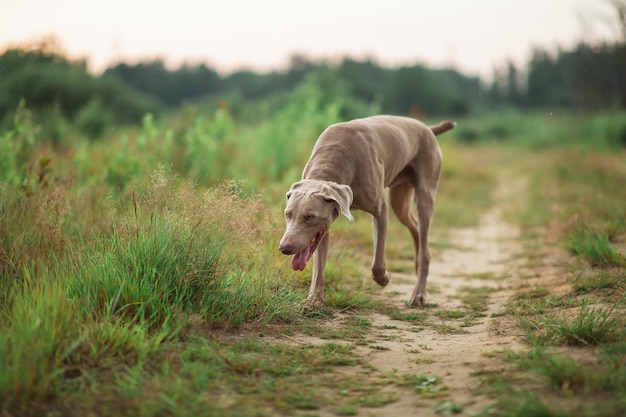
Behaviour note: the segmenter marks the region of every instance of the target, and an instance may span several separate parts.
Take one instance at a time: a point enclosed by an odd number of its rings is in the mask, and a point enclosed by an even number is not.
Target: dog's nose
[[[289,245],[280,245],[279,248],[280,252],[285,255],[291,255],[293,252],[293,247],[292,247]]]
[[[292,255],[294,252],[294,247],[292,237],[286,234],[281,240],[279,244],[279,250],[282,254],[287,255]]]

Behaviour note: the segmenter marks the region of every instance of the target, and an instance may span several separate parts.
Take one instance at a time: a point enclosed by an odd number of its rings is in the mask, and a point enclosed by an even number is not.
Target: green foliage
[[[201,321],[204,326],[239,326],[246,322],[266,323],[291,321],[295,318],[302,298],[275,271],[267,256],[257,257],[260,237],[266,236],[270,217],[262,215],[258,195],[244,196],[236,183],[227,183],[199,196],[192,184],[178,181],[163,168],[154,173],[149,184],[140,182],[88,210],[83,210],[82,195],[68,183],[50,190],[46,187],[32,189],[29,194],[22,194],[15,188],[3,195],[0,242],[0,367],[0,402],[8,412],[23,413],[54,395],[67,380],[67,376],[93,366],[105,368],[121,362],[131,366],[142,363],[168,340],[176,339],[190,322]],[[102,226],[92,220],[91,215],[101,218]],[[239,213],[246,213],[250,218],[241,218]]]
[[[626,259],[612,246],[608,236],[604,233],[593,230],[588,224],[582,223],[576,223],[570,232],[565,246],[573,253],[586,261],[593,267],[604,267],[617,266],[626,264]]]
[[[144,113],[158,111],[160,106],[154,99],[139,93],[128,86],[112,78],[96,77],[88,73],[84,62],[71,62],[58,51],[58,46],[44,43],[40,45],[36,45],[7,50],[0,57],[0,66],[3,70],[3,75],[0,79],[0,120],[6,123],[13,111],[21,100],[25,100],[33,111],[44,113],[54,109],[67,120],[74,120],[86,129],[86,133],[92,136],[100,133],[106,128],[102,124],[138,122]]]
[[[434,411],[438,414],[447,415],[460,414],[463,410],[463,406],[452,401],[445,401],[438,404],[434,407]]]
[[[561,200],[570,203],[570,212],[565,213],[570,220],[566,228],[565,247],[594,268],[601,267],[623,266],[625,262],[624,256],[617,248],[616,244],[626,231],[626,222],[624,202],[626,195],[621,184],[624,180],[624,176],[620,171],[621,160],[618,153],[615,158],[603,157],[605,158],[584,157],[580,154],[568,155],[570,162],[556,165],[554,177],[560,189]]]
[[[175,169],[189,177],[197,178],[204,182],[214,182],[221,179],[226,179],[231,175],[232,169],[231,164],[233,157],[237,157],[239,149],[232,143],[235,139],[233,121],[227,110],[219,108],[211,118],[198,117],[181,133],[180,140],[176,142],[179,148],[175,151],[181,158],[174,162]]]
[[[313,78],[307,83],[301,86],[294,94],[290,104],[276,114],[273,119],[264,123],[256,129],[254,133],[255,137],[243,158],[250,160],[255,171],[260,174],[259,178],[260,184],[278,180],[296,165],[299,170],[303,163],[298,164],[297,161],[302,161],[304,156],[308,156],[314,142],[324,128],[333,123],[338,121],[339,103],[323,103],[318,85]]]
[[[527,384],[519,384],[520,374],[516,372],[514,377],[504,374],[504,381],[496,409],[496,415],[518,416],[527,415],[547,416],[575,415],[582,416],[611,416],[624,414],[626,407],[624,400],[626,371],[624,359],[624,263],[620,248],[626,235],[623,161],[623,150],[615,148],[609,154],[601,144],[607,144],[603,136],[607,126],[619,121],[611,114],[590,116],[574,122],[573,127],[583,128],[580,133],[589,134],[586,151],[571,148],[586,147],[573,141],[567,148],[559,147],[549,152],[533,152],[531,159],[519,166],[533,177],[525,211],[532,212],[534,220],[525,224],[527,238],[537,239],[536,230],[549,225],[546,240],[566,248],[573,254],[560,274],[546,274],[534,263],[543,263],[543,259],[531,263],[540,272],[537,277],[542,285],[533,284],[533,276],[527,277],[531,286],[527,293],[518,295],[510,304],[510,312],[516,315],[520,324],[533,348],[520,355],[512,355],[513,362],[530,374],[523,377]],[[542,240],[540,250],[543,255],[554,252],[545,249],[546,241]]]
[[[416,375],[404,375],[395,383],[401,387],[410,387],[422,396],[429,398],[435,398],[447,395],[448,389],[442,382],[440,376],[421,373]]]
[[[121,128],[114,117],[101,140],[91,140],[55,106],[47,113],[20,104],[10,125],[0,131],[0,370],[0,414],[159,414],[272,415],[328,407],[342,414],[362,413],[361,407],[379,406],[397,400],[393,394],[363,395],[380,388],[380,382],[331,373],[337,367],[361,364],[355,344],[384,349],[364,338],[375,329],[365,316],[344,315],[328,329],[319,324],[339,309],[384,309],[371,294],[374,283],[363,279],[358,253],[371,250],[371,224],[366,215],[349,228],[343,220],[333,226],[333,249],[327,270],[326,308],[316,317],[299,315],[310,275],[293,273],[276,248],[283,224],[280,212],[289,183],[298,179],[316,138],[325,127],[344,118],[345,113],[375,111],[383,97],[368,96],[364,77],[349,85],[334,79],[333,68],[327,68],[243,122],[229,101],[208,109],[193,105],[165,120],[143,113],[140,127]],[[504,111],[459,123],[459,128],[440,138],[445,160],[433,231],[474,224],[491,202],[492,189],[501,172],[489,167],[515,163],[521,174],[510,185],[530,177],[534,198],[516,195],[509,203],[537,214],[563,244],[571,231],[590,229],[617,251],[622,250],[624,237],[623,156],[609,140],[620,129],[620,114],[551,117],[539,114],[518,115]],[[580,366],[585,383],[575,389],[610,397],[606,407],[615,406],[623,381],[622,311],[623,265],[614,263],[604,267],[585,262],[586,273],[576,272],[574,293],[554,297],[548,288],[531,293],[512,308],[529,323],[529,338],[557,350],[590,345],[601,353],[601,377],[588,379],[586,363]],[[490,289],[462,290],[463,309],[445,314],[390,309],[384,313],[399,320],[445,332],[463,332],[456,326],[430,324],[430,317],[466,324],[483,314]],[[437,397],[450,395],[440,378],[428,374],[399,376],[393,381],[419,395]],[[321,338],[348,339],[348,343],[283,345],[275,340],[275,326],[286,323],[286,334],[296,327]],[[566,361],[550,363],[548,387],[576,381],[579,373]],[[521,409],[559,415],[542,397],[534,400],[524,392],[515,397]],[[474,146],[459,143],[466,122],[480,139],[484,133],[492,139]],[[105,98],[83,113],[97,120],[100,109],[113,111]],[[437,405],[439,413],[456,413],[460,405],[444,401]],[[350,88],[362,88],[363,96],[350,104]],[[232,329],[255,335],[250,340],[232,336]],[[586,306],[576,297],[582,292],[590,301]],[[361,66],[379,77],[376,66]],[[529,367],[548,366],[541,358]],[[503,405],[504,415],[518,415]],[[615,302],[615,310],[600,302]],[[248,109],[263,109],[260,102]]]
[[[36,123],[30,110],[26,108],[25,100],[21,100],[19,105],[14,115],[12,128],[6,131],[0,135],[0,178],[4,179],[0,186],[1,191],[3,187],[19,185],[28,186],[30,181],[28,163],[33,161],[32,149],[41,132],[41,127]]]
[[[530,318],[520,318],[522,327],[526,330],[529,338],[536,344],[542,345],[549,344],[592,345],[596,345],[617,340],[624,336],[624,332],[619,330],[623,324],[614,314],[614,309],[602,307],[590,307],[588,299],[584,299],[576,316],[567,318],[552,314],[547,314]]]
[[[452,134],[458,141],[469,144],[484,143],[496,143],[520,145],[528,149],[540,150],[560,148],[564,146],[588,150],[622,149],[623,145],[622,131],[626,129],[624,112],[616,112],[589,114],[566,113],[562,111],[554,110],[520,112],[512,108],[490,111],[479,117],[473,116],[467,119],[461,119]]]
[[[100,98],[97,97],[90,100],[77,114],[75,120],[75,126],[90,138],[93,139],[100,137],[107,131],[112,128],[113,120],[113,115],[112,111],[104,106]]]
[[[626,47],[624,43],[593,45],[581,43],[571,50],[559,50],[557,54],[553,54],[544,49],[536,49],[528,66],[527,103],[533,106],[556,106],[570,108],[596,109],[603,108],[623,108],[626,104],[626,92],[624,85],[626,70],[626,62],[623,58]]]
[[[0,403],[3,410],[14,410],[21,413],[25,412],[27,405],[45,400],[54,390],[54,386],[62,376],[62,364],[68,357],[80,342],[81,332],[80,322],[75,322],[78,316],[72,302],[65,297],[62,288],[34,274],[36,270],[32,265],[23,265],[23,280],[19,289],[15,287],[10,291],[10,308],[5,298],[0,306],[0,316],[2,324],[0,330],[0,366],[3,370],[0,374]],[[5,274],[0,282],[3,294],[9,292],[5,282],[9,279]]]
[[[174,120],[175,128],[161,128],[162,123],[156,122],[150,113],[144,116],[141,128],[134,137],[125,132],[113,143],[96,142],[92,144],[80,143],[74,159],[80,177],[92,177],[94,181],[104,181],[117,188],[125,188],[136,175],[155,168],[159,164],[170,166],[183,176],[196,179],[199,183],[212,185],[229,178],[247,178],[249,187],[263,186],[286,179],[293,180],[297,179],[315,140],[325,127],[339,120],[342,103],[338,101],[327,102],[321,91],[318,80],[314,78],[290,94],[289,104],[256,126],[236,125],[228,108],[224,105],[208,116],[199,115],[195,108],[187,107],[185,114]],[[96,121],[100,120],[101,112],[93,112]]]
[[[104,76],[118,79],[147,95],[157,98],[171,107],[177,106],[188,100],[204,95],[218,91],[219,87],[219,76],[216,71],[202,64],[193,67],[185,64],[176,71],[170,71],[166,69],[163,60],[155,60],[151,62],[145,62],[132,65],[121,63],[105,70]]]

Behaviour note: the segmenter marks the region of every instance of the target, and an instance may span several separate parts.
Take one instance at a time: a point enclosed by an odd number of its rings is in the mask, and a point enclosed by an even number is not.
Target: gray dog
[[[373,215],[374,233],[374,257],[371,270],[375,281],[384,287],[389,281],[385,258],[385,241],[387,232],[388,210],[383,189],[389,188],[390,205],[400,221],[410,230],[415,245],[415,265],[417,283],[408,304],[423,307],[426,302],[426,286],[431,256],[428,247],[428,234],[434,210],[434,203],[442,162],[442,154],[435,136],[453,128],[456,124],[448,120],[430,127],[412,118],[380,115],[331,125],[318,138],[300,181],[292,185],[288,193],[285,211],[286,230],[278,248],[284,255],[293,255],[292,266],[294,270],[303,270],[311,256],[315,253],[312,278],[307,304],[311,309],[323,303],[324,287],[324,272],[329,244],[329,228],[340,213],[353,222],[350,208],[363,210]],[[417,220],[412,210],[413,198],[417,206]]]

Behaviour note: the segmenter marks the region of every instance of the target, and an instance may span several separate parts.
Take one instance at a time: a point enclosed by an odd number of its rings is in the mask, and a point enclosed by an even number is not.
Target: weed
[[[431,364],[435,362],[435,359],[431,357],[419,357],[413,360],[413,362],[417,364]]]
[[[435,331],[441,334],[466,334],[469,332],[467,331],[450,325],[445,323],[441,323],[443,324],[436,324],[431,326]]]
[[[411,375],[402,375],[398,377],[396,384],[401,387],[409,387],[422,396],[432,398],[444,396],[448,394],[448,388],[441,383],[441,378],[435,375],[430,375],[421,373],[423,374]]]
[[[394,308],[386,309],[386,313],[391,318],[395,320],[406,321],[417,325],[421,325],[425,324],[428,317],[427,313],[410,311],[408,312],[404,312],[398,309]]]
[[[353,416],[358,414],[358,410],[359,409],[354,406],[350,405],[346,405],[339,407],[335,410],[335,414],[339,416]]]
[[[453,402],[454,401],[444,401],[434,406],[435,413],[445,415],[449,415],[458,414],[463,411],[463,406]]]
[[[487,310],[489,308],[487,306],[490,294],[496,290],[494,288],[483,286],[485,287],[462,287],[459,289],[461,301],[474,313],[479,313]]]
[[[462,311],[452,310],[440,310],[442,311],[438,311],[434,314],[442,320],[449,320],[462,318],[466,317],[467,313]]]
[[[391,350],[389,347],[381,345],[370,345],[370,348],[374,350],[383,351],[387,351]]]

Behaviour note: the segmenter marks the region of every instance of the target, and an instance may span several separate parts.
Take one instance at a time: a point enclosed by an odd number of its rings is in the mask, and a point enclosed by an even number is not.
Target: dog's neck
[[[353,179],[352,170],[347,166],[337,169],[337,165],[329,163],[319,163],[314,165],[308,164],[305,168],[301,179],[326,181],[344,185],[351,185]]]

